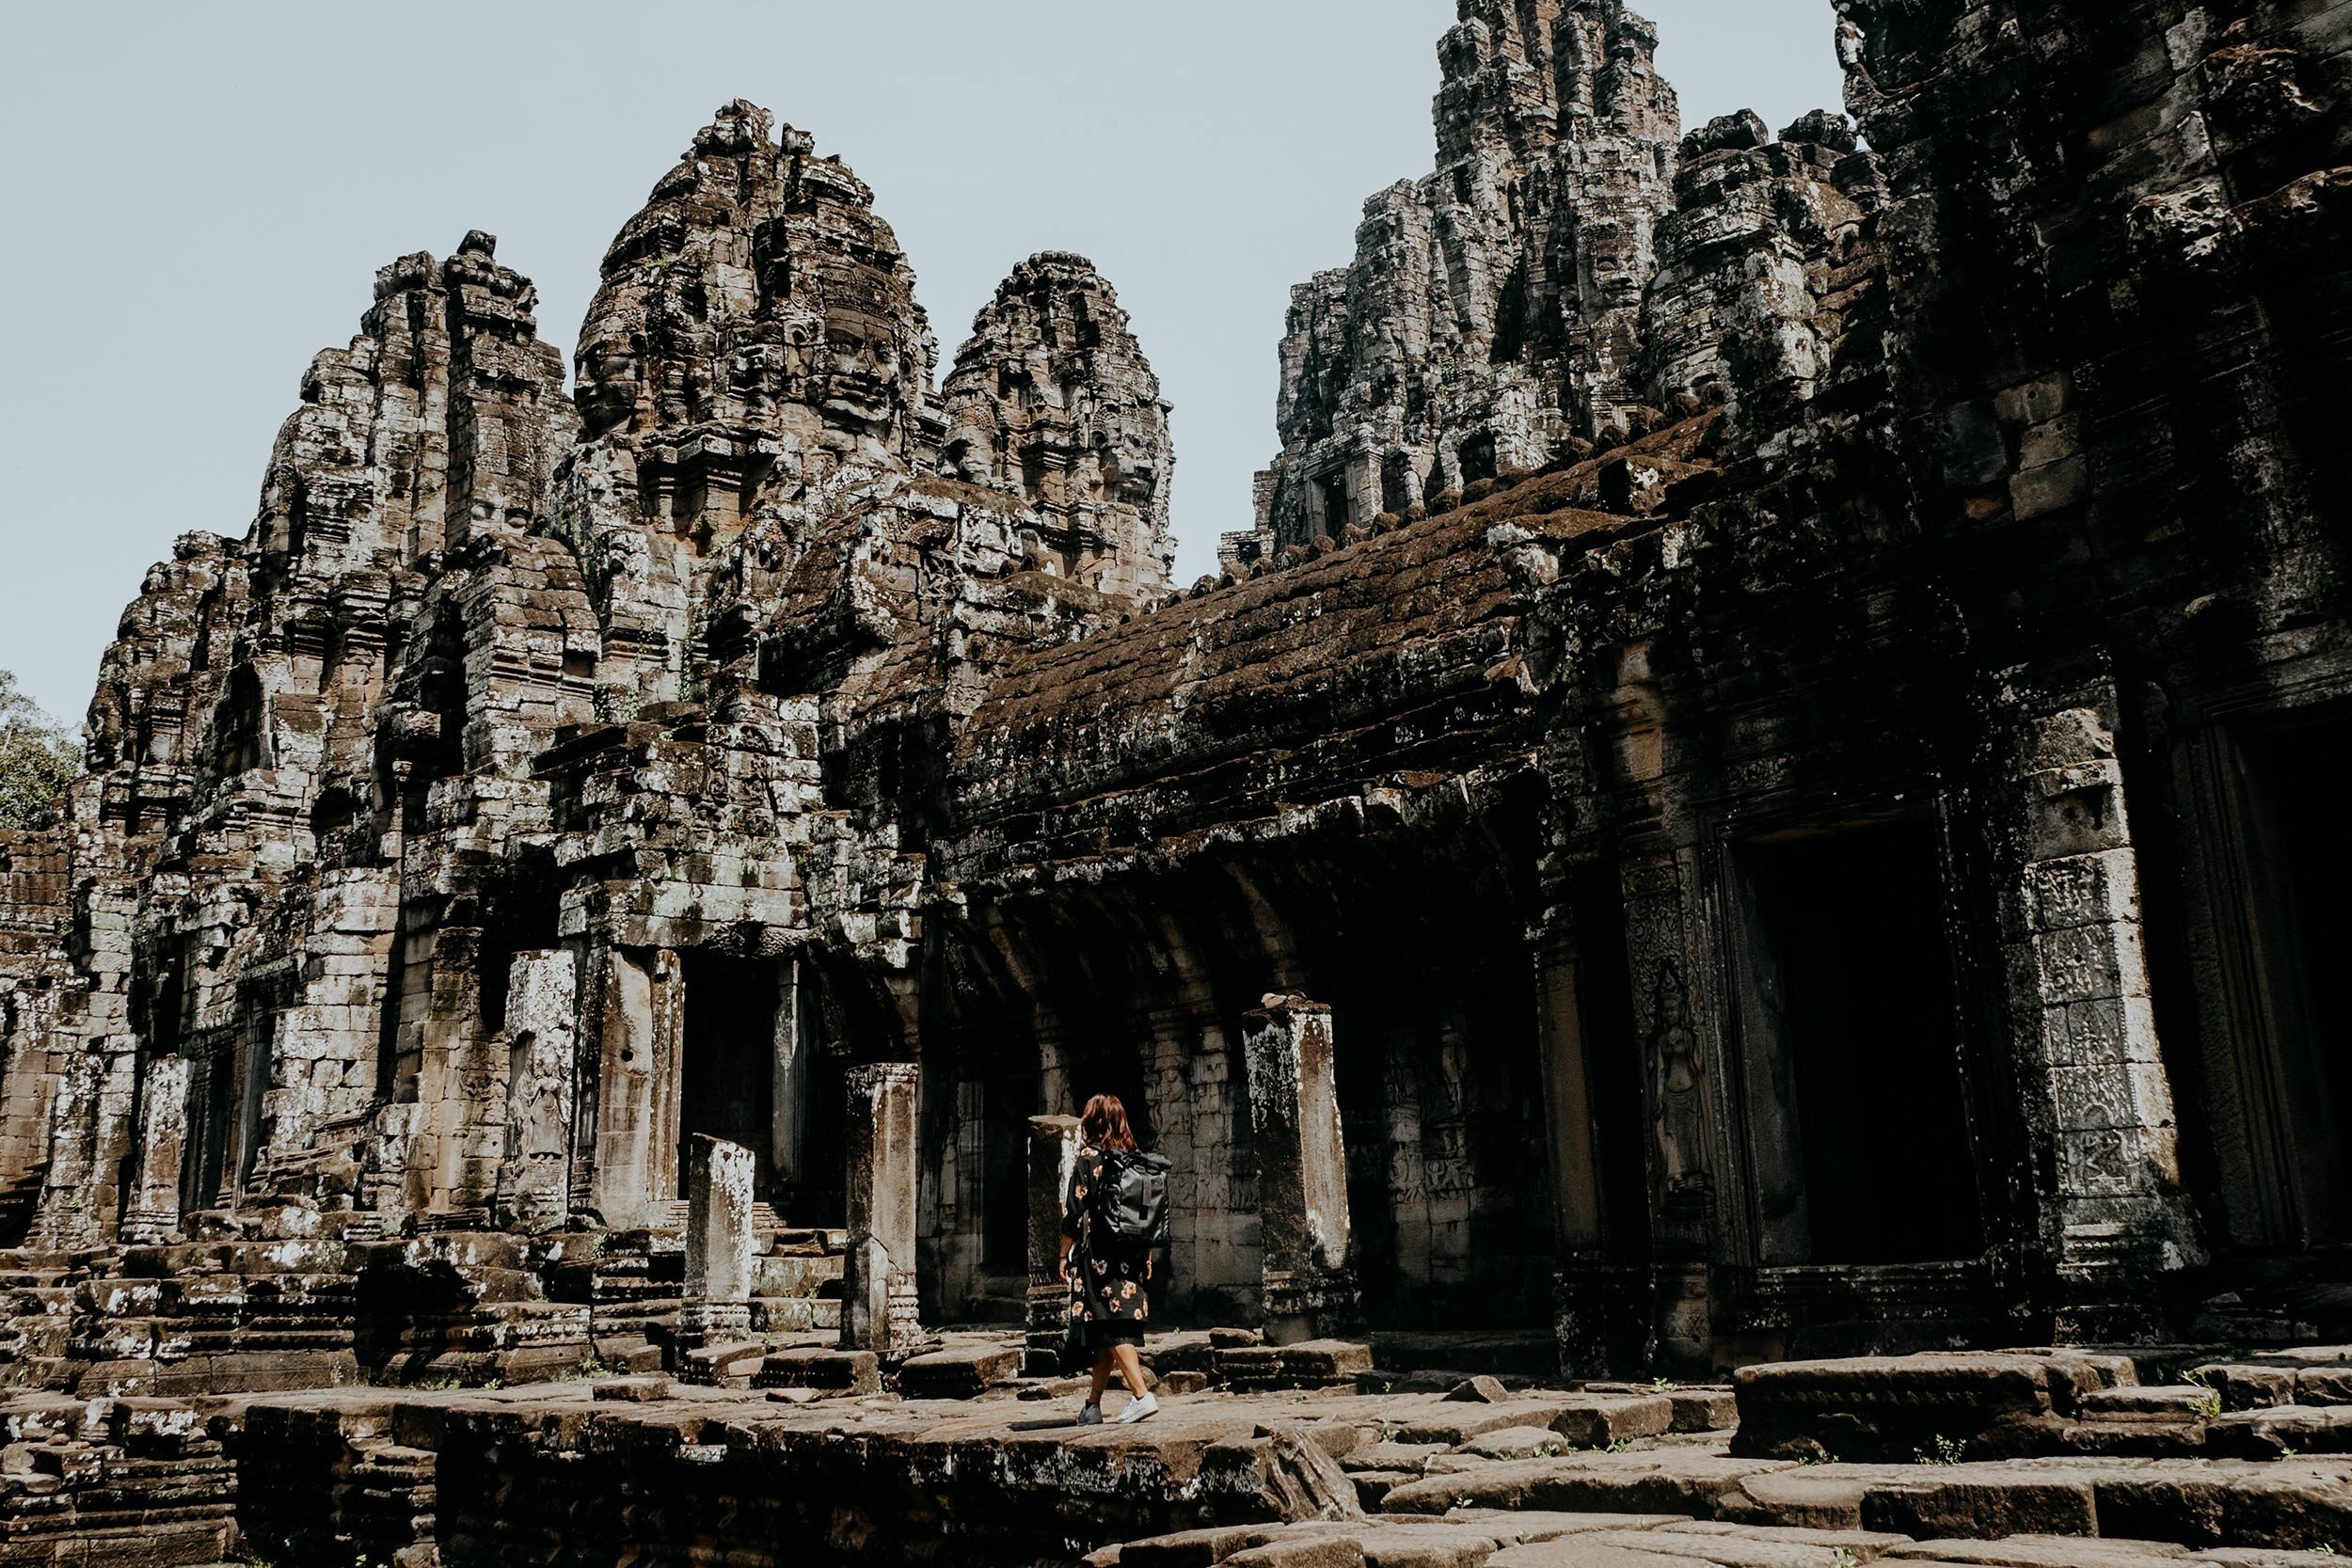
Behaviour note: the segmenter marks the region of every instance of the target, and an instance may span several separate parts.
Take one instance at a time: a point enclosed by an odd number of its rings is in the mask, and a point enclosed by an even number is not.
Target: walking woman
[[[1138,1354],[1151,1309],[1146,1287],[1152,1275],[1152,1248],[1165,1238],[1167,1225],[1166,1160],[1139,1152],[1122,1102],[1112,1095],[1098,1095],[1088,1101],[1081,1119],[1080,1143],[1066,1197],[1059,1272],[1069,1290],[1073,1335],[1093,1357],[1090,1392],[1078,1418],[1079,1425],[1100,1424],[1102,1401],[1115,1367],[1132,1394],[1116,1421],[1126,1424],[1149,1418],[1159,1407],[1147,1388]]]

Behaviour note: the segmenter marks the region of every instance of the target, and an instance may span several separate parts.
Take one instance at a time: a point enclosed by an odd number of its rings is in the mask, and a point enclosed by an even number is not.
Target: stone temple
[[[2330,982],[2352,934],[2352,448],[2333,409],[2352,364],[2352,0],[1836,0],[1848,112],[1683,125],[1648,23],[1614,0],[1463,0],[1440,45],[1435,170],[1370,198],[1350,261],[1293,292],[1269,467],[1204,579],[1172,582],[1170,408],[1109,282],[1073,254],[1021,261],[945,366],[909,262],[863,182],[749,102],[724,105],[613,238],[569,369],[488,233],[384,266],[352,340],[311,362],[244,533],[187,532],[126,608],[88,708],[87,764],[59,824],[0,844],[0,1563],[1127,1562],[1131,1568],[1581,1568],[1649,1563],[2319,1563],[2351,1533],[2352,1341],[2352,1005]],[[1079,1433],[1061,1405],[1052,1251],[1075,1104],[1112,1091],[1177,1171],[1150,1363],[1172,1406],[1149,1427]]]

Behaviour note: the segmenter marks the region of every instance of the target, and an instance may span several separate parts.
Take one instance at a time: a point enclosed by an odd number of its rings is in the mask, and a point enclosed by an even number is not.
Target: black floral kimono
[[[1074,1160],[1061,1231],[1074,1242],[1070,1256],[1070,1313],[1073,1325],[1091,1349],[1118,1342],[1140,1343],[1150,1309],[1147,1283],[1151,1249],[1148,1243],[1115,1236],[1101,1223],[1095,1197],[1108,1178],[1111,1154],[1091,1147],[1082,1147]]]

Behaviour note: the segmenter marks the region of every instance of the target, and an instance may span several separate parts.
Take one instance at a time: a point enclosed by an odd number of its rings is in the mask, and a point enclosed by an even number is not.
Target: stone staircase
[[[674,1340],[683,1302],[685,1203],[660,1205],[648,1217],[661,1223],[636,1228],[566,1236],[545,1271],[549,1297],[587,1307],[596,1362],[612,1371],[653,1371],[675,1360]],[[753,1214],[756,1251],[752,1282],[750,1331],[760,1340],[757,1347],[738,1347],[740,1357],[754,1360],[769,1341],[837,1334],[847,1235],[845,1231],[789,1227],[767,1204],[758,1204]]]
[[[260,1204],[239,1212],[206,1211],[186,1215],[181,1238],[89,1255],[72,1279],[70,1336],[51,1382],[86,1397],[230,1394],[355,1384],[356,1283],[346,1232],[360,1217],[347,1211],[323,1213],[305,1200]]]
[[[67,1363],[75,1292],[65,1258],[20,1251],[0,1271],[0,1388],[43,1387],[62,1376]]]
[[[202,1415],[186,1406],[152,1400],[82,1400],[56,1394],[16,1396],[8,1402],[7,1464],[0,1467],[0,1560],[15,1563],[119,1565],[212,1564],[230,1558],[236,1538],[236,1466]]]
[[[839,1325],[839,1302],[847,1233],[839,1230],[791,1227],[765,1201],[752,1208],[752,1227],[757,1250],[752,1291],[752,1328],[757,1333],[784,1336],[836,1332]],[[682,1234],[688,1220],[688,1201],[680,1199],[659,1204],[648,1212],[649,1229],[658,1233]]]
[[[446,1382],[465,1385],[530,1383],[575,1375],[595,1361],[591,1305],[549,1298],[543,1279],[555,1251],[586,1243],[580,1233],[531,1239],[502,1232],[438,1231],[400,1240],[371,1243],[353,1249],[359,1272],[360,1335],[356,1348],[373,1381],[394,1384]]]
[[[763,1247],[755,1261],[752,1288],[754,1329],[776,1337],[838,1332],[847,1232],[835,1230],[776,1228],[759,1232]]]

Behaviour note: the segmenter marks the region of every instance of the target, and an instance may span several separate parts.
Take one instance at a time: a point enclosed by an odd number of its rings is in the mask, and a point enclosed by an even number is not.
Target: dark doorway
[[[1764,1262],[1878,1264],[1969,1259],[1983,1248],[1979,1194],[1967,1130],[1941,861],[1933,822],[1915,819],[1753,844],[1740,852],[1750,924],[1741,966],[1742,1033]]]
[[[1392,516],[1402,517],[1413,503],[1410,455],[1403,451],[1391,451],[1384,460],[1381,472],[1382,510]]]
[[[676,1157],[677,1196],[686,1196],[687,1151],[691,1136],[699,1132],[739,1144],[756,1152],[755,1195],[764,1201],[775,1199],[771,1134],[779,989],[777,962],[689,951],[684,958],[683,1061],[680,1109],[680,1146]]]
[[[2352,945],[2352,814],[2344,809],[2344,782],[2352,766],[2352,723],[2339,721],[2280,730],[2249,737],[2243,751],[2248,799],[2255,820],[2254,852],[2248,857],[2253,956],[2268,1012],[2284,1132],[2294,1144],[2286,1162],[2300,1191],[2301,1236],[2309,1245],[2352,1242],[2352,994],[2328,977]]]
[[[799,1180],[775,1201],[786,1223],[803,1227],[838,1227],[846,1223],[846,1137],[847,1073],[842,1060],[831,1051],[811,1047],[801,1146],[802,1171]]]
[[[1497,440],[1491,433],[1482,433],[1463,442],[1457,451],[1463,486],[1496,478],[1499,472]]]
[[[1613,862],[1581,867],[1572,875],[1571,895],[1579,953],[1577,997],[1586,1043],[1584,1058],[1593,1110],[1606,1249],[1613,1259],[1637,1259],[1648,1255],[1650,1216],[1645,1145],[1650,1134],[1644,1108],[1639,1033],[1632,1006],[1634,981],[1628,955],[1623,897],[1618,868]]]
[[[1332,473],[1316,480],[1321,504],[1320,532],[1335,537],[1351,522],[1347,481],[1344,473]]]
[[[1025,1270],[1027,1263],[1028,1194],[1027,1190],[1028,1120],[1039,1112],[1039,1085],[1035,1073],[994,1077],[983,1081],[982,1252],[984,1264],[994,1269]]]
[[[212,1209],[217,1203],[226,1170],[227,1150],[234,1110],[234,1077],[230,1054],[225,1051],[216,1050],[194,1055],[191,1064],[189,1148],[183,1151],[182,1203],[183,1213]]]

